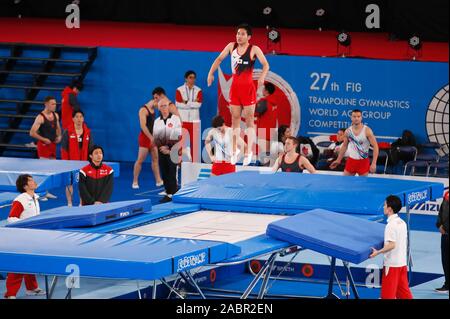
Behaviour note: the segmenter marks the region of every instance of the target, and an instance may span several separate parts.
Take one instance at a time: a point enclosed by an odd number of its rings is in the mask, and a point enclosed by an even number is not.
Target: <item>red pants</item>
[[[192,159],[192,162],[201,162],[200,157],[200,123],[199,121],[197,122],[183,122],[182,127],[188,131],[189,133],[190,154]],[[183,142],[183,147],[186,147],[186,141]],[[182,137],[185,138],[185,136]]]
[[[383,268],[381,295],[381,299],[414,299],[409,288],[408,279],[408,273],[407,266],[402,267],[389,267],[388,275],[386,275],[386,268]]]
[[[6,285],[7,291],[6,289],[5,297],[14,296],[16,296],[18,291],[20,290],[22,279],[25,279],[25,283],[27,291],[28,290],[34,290],[38,288],[38,284],[35,275],[28,275],[20,274],[8,273],[6,281]]]
[[[349,157],[346,162],[345,166],[345,170],[350,173],[353,174],[364,175],[370,172],[370,160],[369,158],[357,160]]]
[[[47,144],[42,143],[44,142],[38,141],[37,144],[37,153],[39,158],[52,159],[56,159],[56,145],[55,143]]]

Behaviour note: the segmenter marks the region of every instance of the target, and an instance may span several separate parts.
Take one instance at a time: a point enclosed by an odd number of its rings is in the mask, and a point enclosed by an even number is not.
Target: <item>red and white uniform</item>
[[[227,127],[223,135],[219,130],[214,128],[212,132],[212,143],[214,150],[215,161],[212,165],[212,169],[211,173],[217,176],[221,175],[235,172],[236,168],[235,165],[231,164],[230,162],[232,151],[232,129]]]
[[[358,135],[355,134],[352,127],[348,128],[346,132],[349,141],[348,146],[348,158],[346,162],[345,169],[348,172],[353,174],[356,173],[359,175],[363,175],[367,174],[370,170],[370,165],[369,152],[370,142],[367,137],[366,132],[367,127],[365,124],[362,129]]]
[[[199,162],[200,156],[200,142],[201,133],[200,116],[199,111],[203,101],[203,94],[201,89],[197,86],[190,87],[185,84],[177,88],[176,93],[176,106],[180,115],[182,123],[182,127],[189,132],[190,140],[190,151],[193,162]]]
[[[32,217],[40,214],[40,209],[38,199],[39,197],[36,193],[33,197],[26,193],[23,193],[17,196],[13,202],[7,222],[12,223]],[[5,298],[11,296],[15,296],[20,289],[21,285],[23,279],[25,279],[26,289],[29,290],[34,290],[38,288],[37,280],[35,275],[28,275],[20,274],[8,273],[6,281],[6,289]]]
[[[258,102],[258,106],[260,102],[261,103],[265,103],[267,106],[267,110],[262,114],[257,114],[256,124],[258,137],[267,141],[272,141],[271,137],[275,137],[278,126],[277,120],[278,118],[277,106],[275,102],[271,96],[262,98]]]
[[[412,299],[412,295],[408,285],[407,266],[407,227],[405,222],[396,214],[390,216],[387,220],[384,237],[385,242],[394,242],[396,247],[392,250],[384,254],[384,265],[382,278],[381,299]]]
[[[238,51],[238,44],[235,43],[231,54],[232,82],[230,90],[230,105],[243,106],[248,106],[256,104],[256,89],[253,80],[253,72],[255,61],[256,60],[251,58],[251,51],[253,45],[249,44],[247,49],[241,56]]]

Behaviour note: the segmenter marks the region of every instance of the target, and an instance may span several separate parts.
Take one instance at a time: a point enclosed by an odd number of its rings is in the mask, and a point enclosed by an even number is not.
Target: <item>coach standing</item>
[[[170,101],[165,97],[158,102],[158,107],[161,115],[155,120],[153,130],[153,135],[155,143],[158,149],[159,161],[159,165],[166,193],[167,195],[159,202],[163,203],[171,201],[172,195],[175,194],[178,189],[177,182],[177,166],[181,159],[181,148],[174,147],[181,141],[182,127],[180,117],[169,112],[169,105]]]

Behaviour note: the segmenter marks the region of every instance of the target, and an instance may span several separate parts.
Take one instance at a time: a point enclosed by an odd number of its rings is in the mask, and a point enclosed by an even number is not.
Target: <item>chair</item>
[[[448,171],[449,169],[449,162],[447,158],[447,161],[442,161],[438,162],[430,163],[427,170],[427,176],[437,177],[441,175],[437,175],[439,170],[443,170],[447,172],[441,176],[444,177],[448,177],[449,175]],[[433,168],[433,173],[434,174],[430,175],[430,172]]]
[[[379,150],[379,154],[377,160],[377,166],[379,165],[383,165],[383,174],[386,174],[386,172],[388,161],[388,154],[387,152],[383,150]],[[371,149],[369,149],[369,158],[372,159],[373,157],[373,150]]]
[[[411,168],[410,175],[415,175],[415,172],[416,168],[425,168],[426,172],[424,175],[428,175],[429,163],[426,161],[412,160],[414,161],[410,161],[405,164],[404,169],[403,175],[406,175],[407,169],[410,168]]]
[[[425,161],[430,163],[434,162],[438,162],[439,160],[439,156],[436,154],[428,154],[420,153],[416,156],[416,160],[421,161]]]

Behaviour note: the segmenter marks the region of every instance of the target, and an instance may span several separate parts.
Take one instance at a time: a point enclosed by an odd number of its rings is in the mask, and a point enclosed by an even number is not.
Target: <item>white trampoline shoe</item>
[[[46,294],[46,293],[43,289],[39,288],[37,288],[33,290],[26,290],[26,295],[29,296],[41,296]]]
[[[243,162],[243,166],[246,166],[252,163],[253,159],[253,153],[251,152],[247,154],[247,157],[246,155]]]
[[[133,183],[132,185],[132,189],[139,189],[139,185],[137,183]]]

